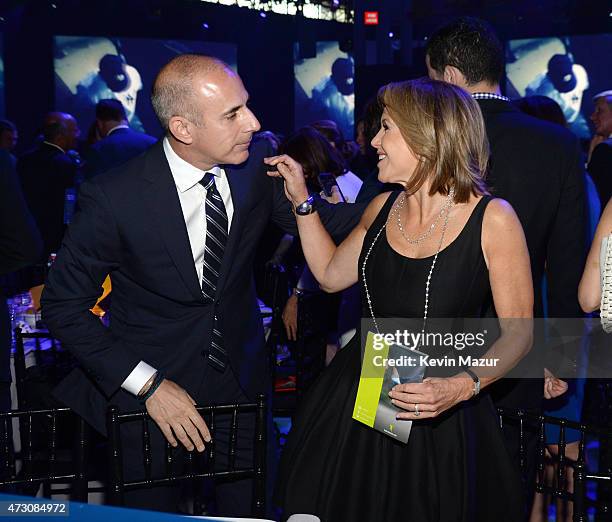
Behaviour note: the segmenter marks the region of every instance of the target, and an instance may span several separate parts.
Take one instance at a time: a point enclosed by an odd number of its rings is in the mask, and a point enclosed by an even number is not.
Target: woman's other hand
[[[397,419],[408,420],[416,420],[436,417],[462,401],[470,399],[473,395],[474,383],[468,375],[449,378],[437,378],[433,377],[424,379],[422,383],[413,383],[401,384],[394,386],[389,394],[394,405],[407,411],[397,415]]]

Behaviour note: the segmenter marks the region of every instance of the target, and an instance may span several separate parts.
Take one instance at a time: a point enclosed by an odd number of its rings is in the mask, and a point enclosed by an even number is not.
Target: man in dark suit
[[[267,176],[263,158],[272,154],[265,142],[252,142],[252,136],[261,126],[247,105],[248,95],[239,77],[225,64],[215,59],[196,55],[182,55],[169,62],[160,72],[153,87],[152,102],[166,135],[163,141],[121,167],[83,183],[79,196],[79,208],[48,278],[42,300],[43,317],[51,332],[76,355],[83,367],[74,371],[56,390],[56,396],[104,433],[106,408],[111,402],[126,410],[140,409],[139,395],[162,433],[153,432],[154,472],[163,470],[163,437],[175,445],[179,442],[188,450],[202,451],[210,437],[205,423],[193,406],[197,403],[245,402],[268,390],[269,383],[262,325],[253,282],[254,251],[270,219],[295,235],[295,219],[280,182]],[[250,512],[250,480],[216,486],[219,513],[244,516]],[[332,233],[348,232],[357,222],[364,206],[352,205],[322,206],[319,211]],[[129,505],[164,510],[176,509],[177,488],[158,488],[127,498]],[[137,426],[124,440],[126,478],[142,475],[141,434]],[[113,287],[110,329],[106,329],[89,311],[99,295],[101,283],[109,273]],[[237,463],[248,462],[253,433],[239,433]],[[226,452],[227,438],[217,431],[215,451]],[[309,201],[299,211],[310,211]]]
[[[612,195],[612,89],[598,94],[594,97],[595,107],[594,111],[591,116],[591,119],[595,128],[595,135],[592,140],[589,160],[588,165],[588,171],[594,181],[600,199],[602,212]]]
[[[9,152],[9,156],[14,166],[16,163],[16,158],[12,153],[17,145],[18,139],[18,131],[14,123],[8,120],[0,120],[0,149]]]
[[[586,246],[585,182],[578,139],[563,127],[538,120],[519,111],[501,94],[500,83],[504,69],[504,49],[493,30],[486,22],[472,18],[462,18],[443,27],[428,39],[426,61],[430,77],[455,84],[470,92],[481,108],[491,149],[491,166],[488,181],[492,194],[507,200],[514,208],[523,226],[530,255],[534,291],[534,317],[543,317],[542,279],[546,272],[548,286],[548,317],[581,317],[577,290],[584,265]],[[493,386],[491,392],[498,406],[540,410],[543,396],[543,379],[527,378],[518,380],[506,378]],[[506,424],[505,431],[509,450],[519,463],[519,432]],[[526,457],[531,477],[535,478],[535,453],[536,433],[529,438]],[[538,347],[534,346],[531,353],[518,365],[533,376]]]
[[[39,145],[19,158],[17,164],[17,169],[28,205],[34,217],[43,239],[44,246],[41,261],[45,263],[50,253],[58,252],[65,230],[65,207],[69,190],[74,190],[75,180],[78,168],[78,164],[69,152],[76,147],[80,133],[76,120],[69,114],[54,111],[46,116],[42,128],[43,140]]]
[[[0,149],[0,277],[36,262],[39,258],[42,247],[42,242],[38,231],[24,199],[19,181],[15,172],[12,159],[8,151]],[[10,365],[11,333],[11,322],[7,305],[6,297],[0,287],[0,411],[6,411],[10,409],[10,395],[9,391],[11,382]]]
[[[96,104],[96,125],[98,132],[102,139],[91,146],[84,155],[85,164],[84,169],[84,179],[88,179],[96,175],[121,165],[151,147],[157,140],[151,136],[134,130],[129,127],[125,109],[119,100],[113,99],[103,99]]]

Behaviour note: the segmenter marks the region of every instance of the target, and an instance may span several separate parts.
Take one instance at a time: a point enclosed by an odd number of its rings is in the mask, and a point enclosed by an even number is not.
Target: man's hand
[[[544,399],[552,399],[560,396],[564,394],[568,389],[568,383],[558,378],[547,369],[545,367],[544,372],[545,381],[544,379]]]
[[[204,442],[211,442],[211,436],[206,423],[195,408],[196,401],[182,388],[172,381],[165,379],[146,402],[145,406],[150,416],[157,424],[170,444],[174,447],[178,447],[177,438],[189,452],[195,448],[200,452],[204,451]]]

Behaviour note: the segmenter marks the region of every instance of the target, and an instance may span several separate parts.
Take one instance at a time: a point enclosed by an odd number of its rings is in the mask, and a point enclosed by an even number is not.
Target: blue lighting
[[[209,29],[209,24],[205,22],[203,23],[202,24],[202,28],[206,30],[207,29]]]
[[[259,16],[262,18],[266,18],[267,16],[267,14],[265,12],[261,11],[260,10]]]

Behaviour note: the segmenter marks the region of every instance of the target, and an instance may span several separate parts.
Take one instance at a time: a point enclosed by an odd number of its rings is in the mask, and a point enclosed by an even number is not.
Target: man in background
[[[601,203],[601,208],[603,209],[612,196],[612,90],[608,90],[597,94],[594,98],[595,108],[590,118],[594,126],[595,134],[591,141],[588,165],[588,171],[592,178],[596,186]]]
[[[0,150],[7,151],[8,157],[12,163],[13,167],[16,165],[16,159],[12,152],[16,147],[18,140],[18,132],[16,126],[11,121],[3,119],[4,120],[0,120]]]
[[[0,150],[0,276],[3,276],[34,263],[38,260],[42,247],[42,242],[34,220],[26,204],[11,158],[6,150]],[[11,374],[10,370],[11,330],[11,321],[8,309],[6,296],[0,286],[0,411],[7,411],[11,409],[10,392]],[[0,433],[4,429],[0,426]]]
[[[84,170],[84,178],[87,179],[118,166],[143,152],[156,142],[156,139],[146,134],[134,130],[129,127],[125,109],[120,101],[115,99],[102,99],[96,105],[96,128],[102,139],[93,144],[84,154],[85,165]]]
[[[37,147],[20,157],[17,163],[17,168],[26,200],[41,233],[44,246],[40,262],[45,262],[51,253],[55,253],[59,250],[68,220],[65,214],[65,208],[69,202],[68,198],[73,194],[78,168],[78,162],[70,152],[76,148],[80,132],[77,122],[72,115],[60,112],[53,112],[46,115],[42,130],[43,140]],[[43,281],[32,281],[32,286]]]
[[[567,129],[526,115],[513,106],[507,98],[501,94],[500,83],[504,70],[504,48],[491,27],[484,21],[465,17],[442,27],[427,41],[426,64],[431,78],[449,82],[470,92],[481,108],[491,149],[491,169],[487,181],[493,195],[507,200],[515,210],[523,226],[530,255],[534,291],[534,317],[544,317],[544,300],[542,283],[545,272],[548,280],[547,299],[549,317],[581,317],[577,293],[586,254],[585,229],[585,182],[578,139]],[[542,378],[502,379],[491,387],[491,394],[497,406],[538,411],[542,408],[543,382]],[[524,456],[528,471],[527,484],[534,484],[537,433],[525,432],[526,452]],[[522,376],[528,371],[534,378],[540,365],[538,347],[536,343],[518,367]],[[518,428],[505,423],[504,429],[508,448],[516,463],[520,462]]]

